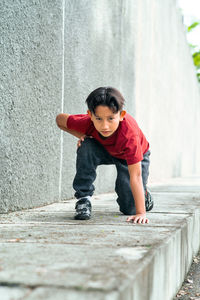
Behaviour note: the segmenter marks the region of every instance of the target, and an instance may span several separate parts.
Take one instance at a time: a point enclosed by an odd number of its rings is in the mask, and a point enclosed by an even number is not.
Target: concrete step
[[[143,225],[126,223],[126,217],[119,212],[114,193],[95,196],[92,201],[93,207],[93,216],[91,220],[85,221],[77,221],[73,220],[75,200],[68,200],[46,206],[33,209],[0,215],[0,299],[27,299],[34,300],[39,299],[80,300],[84,299],[113,300],[155,300],[159,299],[168,300],[173,298],[181,285],[192,261],[192,256],[198,252],[200,242],[200,178],[194,177],[177,179],[150,185],[155,204],[153,211],[148,213],[150,223]]]

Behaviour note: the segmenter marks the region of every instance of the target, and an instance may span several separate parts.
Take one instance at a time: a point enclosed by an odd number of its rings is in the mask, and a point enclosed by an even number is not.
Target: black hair
[[[123,106],[125,101],[123,97],[120,92],[116,89],[112,87],[99,87],[90,93],[86,100],[87,105],[89,110],[93,113],[95,114],[95,111],[96,107],[100,105],[109,107],[113,112],[113,113],[117,113],[118,111],[122,111]]]

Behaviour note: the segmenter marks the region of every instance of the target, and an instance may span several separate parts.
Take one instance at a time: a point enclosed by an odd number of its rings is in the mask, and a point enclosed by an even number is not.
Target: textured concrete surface
[[[63,111],[71,114],[86,113],[87,109],[85,101],[89,93],[96,88],[100,86],[114,86],[121,90],[126,98],[126,109],[134,115],[135,109],[133,98],[134,90],[134,70],[133,66],[134,54],[134,46],[135,42],[132,36],[133,28],[133,12],[129,8],[130,4],[126,1],[110,1],[106,0],[98,1],[85,0],[83,1],[66,1],[65,10],[65,50],[64,99]],[[64,133],[63,147],[62,172],[61,184],[62,188],[62,198],[68,197],[74,195],[71,186],[75,169],[75,159],[76,145],[75,138]],[[113,191],[115,174],[115,168],[111,166],[101,166],[98,170],[98,175],[96,181],[96,194]]]
[[[136,225],[126,222],[126,217],[118,211],[118,206],[115,201],[115,194],[107,194],[95,196],[92,201],[93,207],[93,216],[91,220],[85,221],[77,221],[73,219],[75,200],[68,200],[37,208],[23,211],[0,215],[0,248],[1,256],[0,279],[0,298],[9,300],[22,299],[65,299],[74,300],[78,299],[125,300],[155,300],[160,299],[169,300],[173,298],[179,289],[190,266],[193,255],[197,253],[200,245],[200,178],[188,178],[180,181],[162,183],[165,188],[161,188],[156,192],[156,185],[152,186],[152,192],[155,202],[155,209],[147,214],[151,223],[144,225]],[[182,191],[183,181],[188,192]],[[170,190],[171,186],[176,187],[175,191]]]
[[[1,1],[0,5],[1,51],[0,70],[1,68],[0,81],[1,97],[0,106],[0,212],[4,212],[36,206],[42,203],[49,203],[58,200],[59,173],[60,155],[60,141],[55,122],[55,115],[60,109],[61,87],[62,53],[61,49],[62,43],[61,35],[62,19],[61,1],[57,1],[57,5],[50,1],[23,1]]]
[[[61,134],[55,123],[55,117],[59,112],[83,113],[87,110],[84,101],[88,94],[95,88],[102,85],[111,85],[120,89],[126,100],[126,110],[135,116],[151,144],[152,154],[151,181],[173,176],[200,173],[198,169],[200,165],[198,153],[199,146],[200,110],[199,92],[191,57],[186,41],[182,22],[174,1],[169,0],[162,3],[155,0],[149,1],[132,0],[73,1],[67,0],[45,1],[33,0],[25,1],[1,0],[0,5],[0,25],[1,29],[0,44],[1,57],[0,64],[0,141],[0,212],[7,212],[54,202],[61,199],[70,199],[73,195],[72,183],[75,171],[76,140],[65,133]],[[113,191],[116,170],[111,166],[98,168],[96,184],[96,193]]]
[[[176,1],[172,0],[162,1],[133,1],[135,14],[134,16],[135,24],[140,24],[134,32],[135,36],[135,54],[134,61],[135,79],[134,96],[136,111],[135,117],[151,142],[151,179],[155,181],[162,179],[173,177],[186,176],[190,174],[200,174],[200,158],[199,154],[200,142],[198,128],[200,128],[200,102],[199,85],[196,78],[195,69],[192,62],[191,52],[186,39],[185,29],[183,27],[182,18],[176,7]]]

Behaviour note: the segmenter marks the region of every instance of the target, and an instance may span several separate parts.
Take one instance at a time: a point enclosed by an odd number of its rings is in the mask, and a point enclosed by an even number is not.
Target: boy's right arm
[[[58,115],[57,114],[56,120],[57,126],[61,129],[73,135],[78,138],[81,138],[84,134],[75,130],[69,129],[67,127],[67,120],[70,115],[71,114],[66,114],[62,113]]]

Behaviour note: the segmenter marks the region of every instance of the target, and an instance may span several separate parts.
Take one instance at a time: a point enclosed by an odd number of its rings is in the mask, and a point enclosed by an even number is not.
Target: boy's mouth
[[[110,131],[101,131],[101,134],[107,135],[113,133]]]

